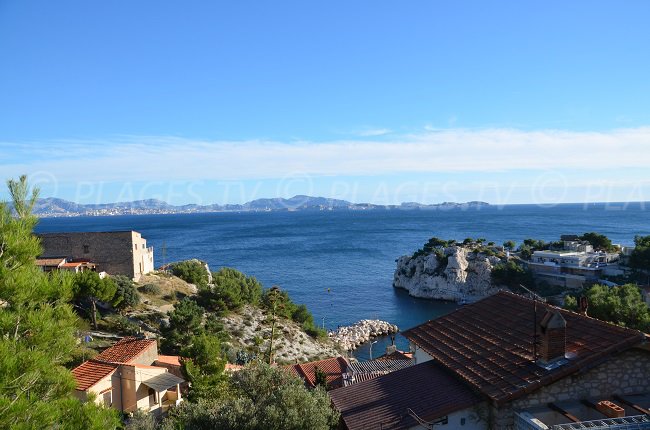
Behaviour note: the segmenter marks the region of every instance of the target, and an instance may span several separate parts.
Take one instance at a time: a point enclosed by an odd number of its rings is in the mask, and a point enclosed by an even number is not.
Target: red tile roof
[[[180,358],[179,356],[159,355],[156,361],[162,363],[169,365],[178,366],[180,367]]]
[[[124,337],[112,346],[95,357],[95,360],[116,363],[128,363],[135,359],[148,349],[152,345],[156,345],[156,340],[132,337]]]
[[[569,362],[549,371],[537,365],[532,359],[534,301],[508,292],[500,292],[473,304],[467,305],[445,316],[432,320],[401,333],[447,369],[497,403],[507,402],[578,371],[598,364],[612,355],[644,342],[645,335],[637,331],[620,327],[541,303],[537,304],[537,325],[547,310],[558,310],[566,320],[566,346]]]
[[[90,360],[83,363],[71,371],[76,380],[76,389],[78,390],[85,391],[93,386],[101,380],[111,374],[117,369],[118,365],[116,364],[101,362],[93,360]]]
[[[63,264],[62,263],[61,267],[76,267],[80,266],[85,263],[79,262],[67,262]]]
[[[61,257],[59,258],[37,258],[36,261],[36,265],[39,266],[58,266],[65,262],[65,258]]]
[[[349,430],[373,429],[393,430],[410,428],[419,424],[411,413],[414,413],[423,420],[430,422],[456,411],[470,407],[481,402],[481,398],[463,383],[457,380],[433,362],[429,361],[418,365],[399,370],[377,378],[330,391],[329,394],[334,405],[340,412],[344,423]]]
[[[288,366],[293,372],[303,379],[304,379],[308,386],[315,386],[315,371],[317,367],[326,374],[327,383],[329,388],[337,388],[343,386],[343,379],[342,374],[347,372],[348,364],[346,359],[342,357],[335,357],[333,358]]]

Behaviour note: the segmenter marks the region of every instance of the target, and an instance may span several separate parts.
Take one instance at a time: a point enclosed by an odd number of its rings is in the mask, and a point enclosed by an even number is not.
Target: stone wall
[[[596,399],[603,399],[608,398],[615,394],[621,395],[646,393],[650,391],[650,351],[638,349],[632,349],[624,352],[610,359],[604,363],[584,373],[566,377],[555,383],[542,388],[520,399],[514,401],[500,408],[492,407],[492,429],[514,429],[514,412],[553,402],[591,398]]]
[[[77,259],[87,259],[97,263],[97,271],[104,271],[111,275],[122,274],[136,279],[140,276],[153,270],[153,249],[146,246],[146,240],[141,237],[140,233],[128,231],[120,232],[89,232],[67,233],[48,233],[39,235],[43,249],[42,257],[65,257]]]

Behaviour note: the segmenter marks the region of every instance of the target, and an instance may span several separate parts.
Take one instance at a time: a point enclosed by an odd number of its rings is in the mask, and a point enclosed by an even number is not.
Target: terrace
[[[626,430],[631,429],[650,429],[650,394],[638,395],[615,396],[610,399],[588,399],[551,403],[516,413],[516,422],[515,429],[520,430],[567,430],[590,429]]]

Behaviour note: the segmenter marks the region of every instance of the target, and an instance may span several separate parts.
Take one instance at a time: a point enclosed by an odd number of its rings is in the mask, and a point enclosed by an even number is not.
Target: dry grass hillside
[[[166,272],[155,272],[142,277],[136,285],[141,301],[140,305],[126,313],[127,318],[146,334],[156,336],[160,334],[160,325],[167,320],[167,314],[174,309],[174,304],[186,297],[198,294],[196,286]],[[305,333],[298,324],[290,320],[279,319],[276,325],[276,334],[274,350],[275,360],[280,363],[291,363],[308,361],[340,355],[336,345],[327,338],[315,339]],[[268,349],[270,333],[270,325],[263,310],[253,306],[247,305],[240,310],[221,318],[225,331],[230,337],[229,343],[236,349],[242,349],[263,356]]]
[[[305,333],[298,324],[290,320],[279,319],[275,326],[274,355],[275,361],[279,363],[290,363],[309,361],[341,355],[334,344],[328,339],[315,339]],[[264,311],[256,307],[248,305],[238,312],[222,318],[224,328],[231,336],[231,344],[238,348],[248,349],[256,352],[262,357],[268,349],[271,330],[271,326]]]

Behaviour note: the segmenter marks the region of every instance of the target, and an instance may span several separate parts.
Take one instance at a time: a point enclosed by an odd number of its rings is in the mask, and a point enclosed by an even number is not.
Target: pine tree
[[[9,180],[8,185],[13,202],[13,211],[7,203],[0,203],[0,428],[16,429],[39,428],[104,429],[117,428],[120,423],[115,411],[103,409],[92,403],[83,404],[73,397],[74,380],[70,372],[64,366],[71,358],[76,345],[75,333],[76,317],[67,301],[71,298],[71,284],[62,276],[49,277],[38,269],[34,263],[41,250],[38,238],[31,234],[38,220],[30,213],[39,193],[33,190],[30,197],[26,176],[22,176],[18,181]]]
[[[108,278],[102,279],[96,272],[89,271],[85,271],[75,275],[75,284],[76,296],[89,300],[91,304],[91,320],[94,328],[97,329],[97,301],[107,302],[113,299],[117,290],[117,285],[112,279]]]

